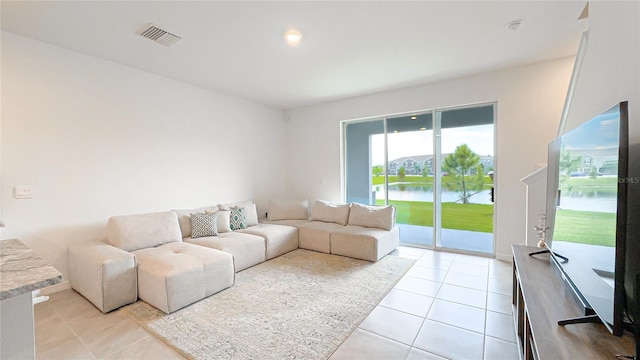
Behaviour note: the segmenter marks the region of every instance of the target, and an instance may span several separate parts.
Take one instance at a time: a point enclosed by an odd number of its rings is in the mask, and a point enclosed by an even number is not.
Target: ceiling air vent
[[[154,41],[164,46],[168,47],[172,45],[182,38],[169,32],[165,30],[159,28],[154,25],[151,25],[139,35],[143,37]]]

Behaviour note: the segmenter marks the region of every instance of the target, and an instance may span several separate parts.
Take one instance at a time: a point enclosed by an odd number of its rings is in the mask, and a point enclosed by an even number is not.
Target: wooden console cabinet
[[[513,295],[514,317],[520,350],[523,359],[616,359],[616,355],[634,355],[634,343],[632,335],[627,331],[621,338],[611,335],[604,325],[592,323],[561,326],[557,325],[558,320],[581,316],[579,309],[568,288],[552,267],[548,254],[531,256],[527,254],[541,249],[534,247],[513,245]]]

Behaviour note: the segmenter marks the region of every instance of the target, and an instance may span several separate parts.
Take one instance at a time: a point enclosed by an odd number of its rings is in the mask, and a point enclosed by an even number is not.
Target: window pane
[[[389,204],[394,205],[397,211],[397,223],[400,228],[400,242],[409,243],[433,246],[433,191],[434,187],[433,178],[433,125],[431,113],[389,118],[387,122],[388,136]]]
[[[353,202],[372,205],[376,203],[377,196],[373,187],[374,171],[378,171],[379,167],[373,167],[384,164],[384,121],[381,119],[364,122],[348,123],[345,127],[345,148],[346,198],[347,202]],[[375,180],[384,184],[384,174],[378,175],[376,172]],[[382,145],[379,144],[382,139]]]
[[[442,172],[441,181],[441,231],[438,246],[448,248],[493,254],[493,216],[494,210],[491,198],[492,176],[494,168],[494,145],[493,106],[486,106],[481,108],[459,109],[451,111],[456,114],[442,113],[441,145]],[[486,124],[489,119],[491,124]]]

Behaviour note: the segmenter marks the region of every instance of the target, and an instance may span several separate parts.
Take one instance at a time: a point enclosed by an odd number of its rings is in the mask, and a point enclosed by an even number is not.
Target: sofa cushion
[[[372,228],[350,225],[333,230],[330,235],[330,248],[332,254],[346,256],[371,261],[377,261],[395,249],[399,244],[399,228],[395,227],[389,231],[376,228]]]
[[[126,251],[133,251],[138,249],[149,248],[168,243],[182,241],[182,235],[177,215],[173,210],[165,212],[120,216],[111,217],[108,221],[107,226],[107,233],[109,244]]]
[[[356,203],[352,203],[349,215],[348,224],[351,225],[361,226],[371,228],[377,228],[387,230],[391,230],[395,225],[395,208],[392,206],[369,206]]]
[[[295,202],[291,201],[276,201],[270,200],[269,203],[267,217],[268,221],[285,220],[308,220],[309,216],[308,204],[308,200],[299,201]]]
[[[207,213],[217,213],[217,227],[218,233],[223,233],[230,232],[232,231],[230,221],[230,215],[231,211],[229,210],[216,210],[212,211],[208,210],[204,212]]]
[[[319,200],[317,200],[312,210],[311,215],[311,220],[316,221],[330,222],[342,225],[346,225],[348,221],[350,209],[350,204],[340,204]]]
[[[258,218],[256,205],[251,201],[245,201],[243,202],[232,203],[224,204],[220,204],[217,206],[219,210],[229,210],[233,207],[245,207],[245,212],[246,222],[247,226],[253,226],[258,224]]]
[[[260,236],[265,239],[266,247],[266,260],[268,260],[294,250],[298,248],[298,228],[289,226],[270,224],[258,224],[260,225],[248,227],[247,229],[239,230],[239,232]]]
[[[192,244],[182,242],[165,244],[154,248],[141,249],[134,252],[138,263],[138,280],[139,298],[166,313],[170,313],[229,287],[233,285],[235,278],[235,274],[232,254]]]
[[[67,248],[67,260],[70,284],[72,288],[81,294],[104,313],[134,302],[138,300],[136,259],[132,253],[122,250],[99,241],[89,242],[71,246]]]
[[[192,213],[191,218],[192,232],[191,237],[196,238],[208,236],[218,236],[217,226],[217,222],[218,212],[210,212],[208,213]]]
[[[234,258],[235,271],[238,272],[245,269],[265,261],[266,251],[266,246],[265,239],[260,236],[238,232],[226,232],[214,237],[188,238],[183,239],[185,242],[207,247],[223,251],[232,254]]]
[[[249,203],[244,206],[245,208],[246,225],[249,226],[253,226],[258,224],[258,218],[256,204],[252,203]]]
[[[299,234],[299,247],[305,249],[327,253],[331,253],[330,244],[330,235],[332,231],[344,227],[344,226],[333,222],[311,221],[297,226]]]
[[[233,231],[247,228],[245,211],[245,207],[231,207],[230,214],[230,226]]]

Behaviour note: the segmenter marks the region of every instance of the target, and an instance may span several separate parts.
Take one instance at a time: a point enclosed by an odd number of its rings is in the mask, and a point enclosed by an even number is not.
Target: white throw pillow
[[[267,217],[269,221],[286,220],[308,220],[309,216],[308,201],[306,200],[296,202],[276,201],[270,200],[269,203]]]
[[[211,211],[207,210],[206,213],[217,213],[217,227],[218,233],[220,233],[231,232],[230,217],[231,210],[225,210]]]
[[[384,206],[369,206],[356,203],[352,203],[349,215],[348,225],[353,225],[390,230],[395,226],[395,209],[392,205]]]
[[[219,210],[231,210],[232,207],[243,207],[245,208],[244,212],[246,220],[246,226],[253,226],[258,225],[258,218],[256,206],[252,201],[241,202],[224,204],[219,204],[218,207]]]
[[[347,224],[349,217],[350,204],[341,204],[335,203],[319,200],[317,200],[312,210],[311,215],[311,220],[335,223],[343,225]]]

